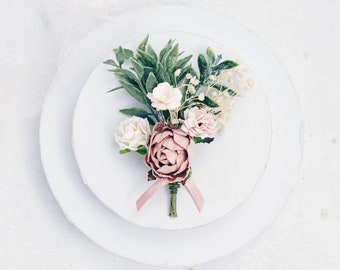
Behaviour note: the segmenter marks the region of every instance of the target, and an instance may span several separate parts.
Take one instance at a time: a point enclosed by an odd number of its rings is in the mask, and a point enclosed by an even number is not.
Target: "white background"
[[[183,4],[183,8],[201,7],[232,17],[260,36],[278,56],[290,74],[297,91],[305,120],[305,146],[301,177],[281,214],[267,230],[245,247],[230,256],[192,267],[192,269],[265,270],[319,270],[340,269],[340,29],[340,1],[320,0],[309,1],[295,0],[277,1],[251,0],[200,0],[196,1],[114,0],[0,0],[0,269],[9,270],[70,269],[95,270],[118,269],[146,269],[157,270],[162,268],[143,265],[115,256],[92,243],[65,219],[47,184],[40,161],[38,139],[39,118],[44,96],[55,73],[66,52],[75,45],[88,33],[110,18],[129,10],[149,6],[172,4]],[[214,18],[203,18],[210,21]]]

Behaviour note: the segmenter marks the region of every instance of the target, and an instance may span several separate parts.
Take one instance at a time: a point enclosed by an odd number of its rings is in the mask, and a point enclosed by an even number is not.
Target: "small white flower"
[[[175,77],[178,77],[181,73],[181,69],[177,69],[174,74]]]
[[[217,80],[217,76],[213,75],[209,75],[208,79],[209,77],[209,80],[213,81],[213,82]]]
[[[173,110],[177,108],[181,105],[182,94],[180,90],[177,88],[172,87],[168,82],[164,82],[159,84],[154,88],[152,93],[148,93],[147,96],[151,101],[152,102],[151,106],[157,109],[155,110]]]
[[[198,100],[203,101],[205,97],[204,93],[200,93],[198,97]]]
[[[188,84],[188,92],[191,94],[195,94],[196,92],[196,90],[194,86],[190,84],[189,86]]]
[[[133,116],[130,118],[128,118],[122,122],[120,124],[117,131],[114,135],[115,136],[115,140],[120,147],[121,150],[128,149],[133,150],[131,151],[136,151],[140,145],[147,146],[151,132],[149,124],[147,120],[139,117]]]
[[[200,82],[197,78],[196,80],[196,76],[195,76],[190,79],[190,83],[195,86],[197,86]]]
[[[186,74],[185,78],[187,79],[191,79],[193,76],[189,73],[187,74]]]

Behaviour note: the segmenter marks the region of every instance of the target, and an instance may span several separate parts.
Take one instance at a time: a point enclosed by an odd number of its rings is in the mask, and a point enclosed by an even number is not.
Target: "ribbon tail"
[[[195,183],[192,179],[187,179],[185,183],[185,186],[192,197],[200,213],[202,211],[204,203],[204,198],[202,194]]]
[[[168,181],[161,180],[157,180],[156,182],[143,193],[136,202],[137,211],[139,211],[148,200],[157,192],[164,186],[168,184]]]

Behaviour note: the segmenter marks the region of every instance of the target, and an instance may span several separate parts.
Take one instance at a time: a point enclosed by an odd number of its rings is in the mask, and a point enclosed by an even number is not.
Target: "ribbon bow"
[[[142,208],[145,203],[157,192],[164,186],[167,185],[173,182],[166,180],[162,180],[158,179],[158,180],[142,194],[136,202],[137,210],[138,211]],[[204,199],[202,194],[195,183],[192,179],[187,179],[184,185],[190,194],[194,201],[200,213],[202,209],[204,204]]]

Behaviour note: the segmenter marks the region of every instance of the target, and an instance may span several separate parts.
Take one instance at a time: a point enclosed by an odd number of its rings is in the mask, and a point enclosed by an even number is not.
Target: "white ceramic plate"
[[[70,221],[97,244],[121,256],[145,263],[166,266],[178,266],[198,264],[229,254],[247,243],[267,227],[272,221],[284,204],[298,177],[302,147],[300,140],[302,123],[294,90],[287,75],[276,58],[256,36],[232,20],[203,10],[178,7],[168,7],[134,11],[115,18],[92,33],[77,47],[72,50],[61,67],[51,87],[43,108],[40,131],[41,157],[49,184],[58,202]],[[149,33],[179,31],[194,32],[196,28],[202,36],[213,37],[224,34],[230,48],[246,62],[260,82],[268,100],[272,117],[272,135],[271,158],[267,165],[264,175],[248,198],[242,204],[229,214],[207,225],[185,230],[169,231],[149,229],[135,225],[122,219],[102,204],[82,182],[71,146],[72,114],[80,90],[94,68],[106,55],[109,50],[130,40]],[[201,17],[210,17],[215,19],[210,23],[201,21]],[[141,16],[145,19],[136,24],[127,24]],[[173,14],[176,14],[176,20],[172,20]],[[190,25],[185,24],[190,21]]]
[[[119,215],[138,225],[161,229],[184,229],[206,224],[234,210],[250,193],[263,174],[268,161],[271,142],[271,123],[269,107],[265,96],[253,73],[249,71],[244,75],[246,80],[254,81],[254,89],[244,92],[244,97],[238,100],[224,134],[216,136],[216,140],[210,145],[196,145],[195,158],[192,166],[193,170],[193,178],[205,196],[205,204],[202,213],[198,212],[190,195],[185,189],[180,189],[178,195],[178,218],[173,219],[168,216],[169,202],[169,192],[166,186],[159,192],[137,213],[135,202],[138,197],[154,183],[147,182],[146,177],[148,169],[145,165],[141,156],[131,153],[123,156],[119,154],[119,147],[114,141],[113,134],[121,121],[128,117],[119,113],[119,109],[142,106],[136,102],[124,91],[118,91],[108,94],[107,90],[120,85],[102,61],[94,70],[85,84],[78,100],[74,115],[73,136],[74,151],[81,174],[86,184],[102,202]],[[238,58],[229,50],[221,44],[222,40],[216,36],[216,41],[194,34],[179,32],[162,33],[150,35],[150,43],[158,52],[170,38],[175,39],[180,45],[180,49],[194,54],[193,61],[195,65],[198,53],[204,52],[209,44],[218,54],[222,53],[225,59],[234,59]],[[142,37],[122,45],[127,48],[136,49]],[[246,69],[243,63],[239,68]]]

